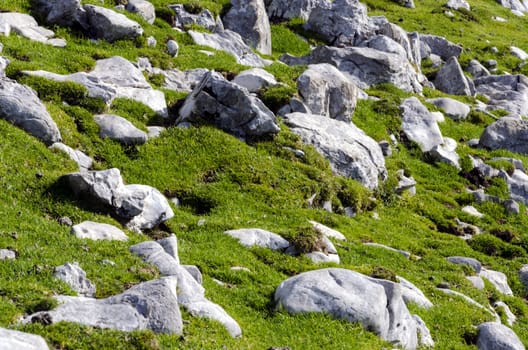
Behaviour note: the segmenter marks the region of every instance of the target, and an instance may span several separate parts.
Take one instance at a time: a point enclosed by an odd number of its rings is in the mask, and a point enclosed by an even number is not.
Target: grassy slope
[[[41,80],[24,78],[17,73],[24,69],[43,69],[65,74],[90,68],[97,58],[120,55],[131,60],[147,55],[156,66],[181,68],[206,67],[238,73],[242,68],[229,56],[219,52],[213,58],[200,54],[185,34],[175,32],[160,18],[152,26],[131,15],[143,25],[146,35],[156,36],[158,48],[146,48],[141,42],[95,43],[65,29],[55,28],[69,42],[66,50],[27,41],[16,36],[0,37],[6,55],[13,61],[7,74],[37,88],[60,128],[66,144],[79,148],[97,159],[97,169],[118,167],[128,183],[145,183],[182,199],[183,204],[166,226],[178,236],[181,260],[202,269],[207,296],[224,307],[243,327],[243,339],[231,339],[219,324],[185,315],[186,323],[183,337],[155,335],[150,332],[124,333],[65,324],[51,326],[31,325],[19,329],[43,335],[53,347],[66,349],[163,348],[266,348],[270,346],[289,346],[294,349],[331,348],[373,349],[389,346],[377,337],[355,325],[318,315],[291,316],[275,310],[271,302],[274,290],[286,277],[318,267],[304,259],[291,257],[261,249],[245,249],[223,234],[223,230],[244,227],[262,227],[292,238],[310,218],[340,230],[349,240],[338,247],[343,267],[369,274],[378,266],[408,279],[420,287],[436,306],[428,311],[412,307],[427,323],[439,348],[475,348],[464,341],[473,333],[472,326],[492,318],[458,299],[443,295],[434,289],[439,282],[446,282],[484,304],[497,298],[505,300],[520,317],[514,328],[524,342],[528,342],[527,309],[522,298],[502,298],[488,285],[486,291],[477,291],[464,279],[467,269],[447,263],[444,258],[451,255],[473,256],[492,268],[505,272],[517,297],[525,294],[515,273],[526,259],[526,215],[508,216],[500,206],[487,204],[476,207],[487,215],[481,220],[465,216],[459,209],[469,202],[464,190],[469,184],[453,168],[426,163],[419,151],[401,145],[386,162],[391,174],[402,167],[418,181],[416,197],[396,197],[384,187],[376,193],[378,221],[366,210],[353,219],[306,207],[306,198],[317,192],[319,201],[330,199],[336,204],[370,207],[367,195],[355,182],[332,177],[328,166],[311,148],[303,147],[308,157],[300,161],[282,146],[304,147],[285,128],[276,139],[249,146],[222,132],[208,127],[185,130],[172,128],[142,147],[124,148],[114,142],[99,139],[91,114],[102,107],[83,97],[80,106],[64,106],[60,100],[69,98],[72,90],[57,90]],[[3,189],[0,193],[0,248],[11,247],[19,253],[17,260],[0,261],[0,325],[16,327],[16,319],[25,313],[50,307],[50,296],[70,292],[67,287],[51,278],[54,266],[77,260],[97,286],[99,298],[120,292],[132,284],[157,277],[157,272],[127,252],[128,245],[167,233],[155,231],[142,236],[129,232],[130,242],[95,242],[72,239],[68,228],[57,223],[59,217],[68,216],[76,223],[87,219],[119,225],[114,219],[78,202],[57,181],[62,174],[75,170],[74,164],[62,154],[48,150],[41,143],[5,122],[0,120],[0,179]],[[501,69],[511,71],[519,63],[505,51],[510,44],[528,49],[528,40],[519,29],[524,22],[490,0],[472,4],[478,24],[459,15],[448,20],[437,1],[419,1],[415,10],[407,10],[389,1],[368,0],[371,15],[383,14],[406,29],[443,35],[467,48],[462,58],[497,58]],[[397,109],[402,93],[390,87],[380,87],[369,92],[382,98],[381,102],[360,101],[353,121],[376,140],[387,139],[388,131],[397,133],[400,124]],[[484,246],[497,246],[499,256],[490,256],[472,249],[468,244],[448,232],[455,217],[478,225],[488,231],[500,225],[510,228],[516,236],[512,244],[486,240]],[[309,48],[290,31],[298,25],[274,25],[274,57],[288,51],[300,55]],[[445,122],[441,127],[444,135],[458,140],[478,137],[489,119],[476,122]],[[153,118],[152,113],[137,104],[120,101],[109,108],[144,128]],[[423,259],[410,261],[397,254],[360,244],[368,240],[410,251]],[[292,85],[300,70],[276,64],[268,68],[285,83]],[[460,144],[459,155],[476,154],[486,159],[499,155],[513,156],[526,162],[526,157],[502,152],[477,151]],[[181,53],[175,60],[163,53],[163,42],[171,36],[181,44]],[[28,1],[1,1],[1,9],[29,11]],[[226,2],[202,2],[218,13]],[[510,19],[505,25],[490,21],[491,14]],[[170,103],[182,98],[181,94],[166,92]],[[489,47],[496,46],[502,51],[498,57],[491,56]],[[504,195],[503,186],[499,183],[489,190]],[[233,266],[246,266],[251,272],[229,270]],[[230,288],[215,284],[213,278],[227,282]],[[160,10],[170,1],[153,1]],[[115,262],[116,266],[102,264],[106,258]]]

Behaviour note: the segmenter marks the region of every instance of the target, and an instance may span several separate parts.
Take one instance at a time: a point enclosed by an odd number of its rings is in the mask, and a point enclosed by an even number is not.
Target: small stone
[[[478,210],[472,206],[466,206],[461,209],[461,210],[466,213],[472,216],[474,216],[478,218],[481,218],[485,215],[481,213]]]
[[[173,40],[168,40],[166,46],[167,44],[167,51],[170,56],[175,57],[178,55],[179,50],[179,46],[177,42]]]
[[[383,140],[379,142],[379,145],[382,151],[384,157],[388,157],[391,156],[392,152],[392,150],[391,146],[389,142],[385,140]]]
[[[62,225],[69,226],[69,227],[73,226],[73,224],[72,220],[68,217],[62,217],[58,219],[58,223]]]
[[[157,41],[153,36],[149,36],[148,38],[147,36],[146,42],[148,47],[156,47],[157,43]]]
[[[8,249],[0,249],[0,260],[16,259],[16,252]]]

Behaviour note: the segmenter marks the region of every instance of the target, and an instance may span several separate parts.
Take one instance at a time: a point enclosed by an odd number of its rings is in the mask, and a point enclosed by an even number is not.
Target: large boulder
[[[33,10],[47,23],[52,25],[71,26],[77,23],[81,8],[81,0],[35,0],[33,3]]]
[[[41,336],[37,335],[4,328],[0,328],[0,350],[48,350],[49,348],[45,340]]]
[[[509,9],[514,12],[519,13],[528,12],[528,3],[525,2],[527,1],[515,0],[497,0],[498,3],[502,6]]]
[[[458,57],[462,53],[463,49],[462,47],[446,40],[444,37],[432,35],[425,34],[421,34],[420,37],[421,50],[421,54],[422,58],[427,58],[432,54],[436,55],[440,57],[444,60],[446,60],[453,56]]]
[[[100,138],[106,138],[106,137],[119,142],[125,145],[129,145],[144,144],[147,140],[147,134],[143,131],[135,127],[131,122],[120,116],[107,114],[103,114],[99,115],[95,115],[94,118],[100,129]]]
[[[359,47],[368,47],[377,50],[398,55],[402,57],[408,58],[407,53],[403,47],[398,43],[392,39],[387,36],[383,35],[376,35],[360,43]]]
[[[404,50],[406,54],[408,60],[418,68],[419,68],[421,63],[420,48],[420,35],[416,32],[408,33],[402,28],[392,23],[385,23],[378,28],[378,33],[387,37],[391,39],[400,45]],[[398,49],[396,47],[393,51]]]
[[[438,72],[434,81],[434,84],[437,89],[448,94],[457,95],[465,95],[470,96],[474,95],[474,88],[473,84],[468,77],[466,77],[456,57],[452,56],[446,62]]]
[[[270,19],[275,20],[288,20],[294,18],[300,18],[306,21],[309,17],[311,12],[315,7],[319,6],[327,0],[272,0],[267,8],[268,15]]]
[[[487,322],[478,326],[477,346],[479,350],[525,350],[524,346],[514,331],[498,322]]]
[[[528,154],[528,121],[522,120],[512,117],[504,117],[489,125],[484,131],[479,140],[479,146],[493,150],[500,149],[505,149],[514,152]]]
[[[470,107],[464,103],[451,98],[445,97],[429,99],[426,101],[430,103],[443,110],[445,114],[454,120],[460,120],[466,118],[470,111]]]
[[[368,188],[373,189],[378,187],[380,180],[384,181],[387,176],[383,154],[378,143],[368,136],[361,130],[351,123],[346,123],[328,118],[323,116],[299,113],[286,114],[284,121],[294,133],[298,134],[304,142],[313,145],[324,157],[328,159],[334,172],[342,176],[354,178]]]
[[[474,79],[476,79],[481,77],[488,76],[491,74],[486,67],[485,67],[478,61],[474,59],[472,59],[468,64],[466,71],[471,74]]]
[[[476,92],[489,98],[488,104],[487,108],[491,110],[498,109],[502,109],[510,112],[510,116],[528,116],[528,78],[523,75],[492,75],[482,77],[474,80]]]
[[[141,17],[148,23],[153,24],[156,18],[155,9],[154,5],[148,1],[144,0],[128,0],[126,7],[126,10],[133,13],[137,13]]]
[[[223,232],[226,234],[238,240],[241,245],[248,247],[256,246],[268,248],[272,250],[283,250],[289,247],[290,243],[285,239],[279,235],[272,232],[261,229],[255,228],[249,229],[242,229],[230,230]]]
[[[231,0],[231,7],[223,19],[224,27],[237,33],[244,39],[245,43],[254,48],[259,52],[266,55],[272,54],[271,41],[271,30],[270,25],[263,0]]]
[[[411,92],[421,92],[422,88],[419,82],[418,75],[413,67],[406,58],[393,53],[389,53],[365,47],[349,47],[341,48],[325,46],[319,46],[306,56],[300,57],[296,57],[285,55],[280,60],[290,65],[304,65],[322,63],[329,63],[346,75],[360,88],[367,88],[373,85],[384,83],[390,83],[403,90]]]
[[[113,42],[118,40],[131,39],[143,35],[143,28],[136,22],[127,18],[126,16],[110,9],[93,5],[87,4],[83,6],[85,14],[81,24],[88,33],[96,38],[101,38],[109,42]]]
[[[297,79],[297,86],[303,101],[309,108],[313,114],[323,115],[335,119],[343,121],[350,121],[355,110],[357,99],[357,87],[349,78],[344,75],[336,68],[329,64],[323,63],[319,64],[310,65],[306,71]]]
[[[400,106],[400,110],[402,115],[402,130],[408,139],[417,143],[423,152],[429,152],[435,147],[444,143],[444,141],[435,116],[415,97],[411,97],[404,100]]]
[[[230,133],[240,137],[260,137],[271,134],[275,134],[280,130],[275,115],[255,96],[250,94],[246,89],[224,79],[219,73],[209,71],[202,79],[185,101],[179,113],[178,123],[204,120]]]
[[[335,268],[329,268],[302,273],[286,280],[280,284],[275,293],[274,299],[277,305],[294,314],[300,313],[317,312],[329,313],[332,317],[352,322],[359,322],[367,329],[374,332],[382,338],[406,349],[415,349],[419,346],[417,323],[408,310],[402,297],[402,290],[399,284],[385,280],[374,279],[350,270]]]
[[[62,141],[58,127],[52,118],[34,90],[13,80],[6,78],[0,78],[0,117],[14,124],[39,139],[47,145]]]

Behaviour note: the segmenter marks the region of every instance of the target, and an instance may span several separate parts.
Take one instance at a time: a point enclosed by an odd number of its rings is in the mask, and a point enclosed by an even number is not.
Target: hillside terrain
[[[478,0],[471,1],[307,0],[180,0],[139,0],[0,0],[0,349],[150,349],[499,349],[523,349],[528,342],[528,177],[524,168],[528,166],[528,35],[528,8],[518,1]]]

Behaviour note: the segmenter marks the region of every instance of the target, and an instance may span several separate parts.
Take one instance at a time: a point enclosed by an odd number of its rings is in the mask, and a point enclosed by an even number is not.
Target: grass
[[[475,187],[453,167],[430,162],[416,147],[400,142],[386,160],[390,180],[372,193],[353,180],[334,176],[327,162],[311,147],[305,145],[283,125],[277,137],[248,144],[209,126],[181,130],[167,123],[168,130],[141,146],[127,147],[101,137],[92,115],[98,113],[114,113],[124,117],[141,129],[161,122],[148,107],[126,99],[116,99],[110,107],[87,97],[85,89],[73,83],[54,83],[41,78],[23,76],[20,71],[41,69],[63,74],[91,70],[97,59],[120,55],[134,62],[140,57],[148,57],[154,66],[166,69],[212,68],[230,76],[244,70],[229,54],[193,44],[188,34],[175,31],[163,18],[169,16],[167,0],[154,0],[159,17],[151,26],[134,15],[126,14],[141,23],[147,36],[154,36],[159,45],[147,48],[143,39],[110,43],[90,40],[81,33],[65,28],[53,28],[69,45],[63,49],[32,42],[15,35],[0,38],[5,56],[12,60],[6,75],[35,89],[59,127],[65,143],[95,158],[95,169],[119,168],[126,182],[152,185],[169,197],[178,197],[182,203],[164,229],[138,234],[128,231],[129,242],[96,242],[75,239],[57,219],[67,215],[75,224],[88,219],[120,226],[114,218],[77,200],[58,180],[63,175],[77,170],[74,163],[61,153],[49,149],[29,135],[0,119],[0,132],[0,248],[15,249],[18,259],[0,261],[0,325],[42,335],[56,349],[265,349],[273,346],[297,349],[379,349],[391,346],[356,324],[335,320],[321,313],[293,316],[275,308],[272,301],[275,288],[287,277],[321,267],[302,257],[294,257],[260,248],[245,249],[222,231],[246,227],[260,227],[280,234],[304,247],[313,244],[317,236],[307,228],[308,220],[315,220],[342,232],[348,239],[336,245],[343,267],[369,275],[389,277],[401,276],[416,284],[435,305],[431,310],[409,307],[426,321],[438,349],[474,349],[472,327],[492,319],[489,314],[435,289],[438,284],[445,282],[484,305],[499,298],[506,302],[520,318],[513,328],[525,344],[528,340],[528,309],[517,271],[526,262],[528,245],[526,207],[521,205],[521,215],[506,214],[502,206],[494,203],[475,204],[465,189]],[[185,324],[183,336],[158,335],[148,331],[126,333],[63,323],[47,326],[36,324],[20,326],[17,319],[37,309],[52,307],[51,296],[74,293],[68,287],[52,278],[54,266],[77,261],[97,287],[97,298],[118,294],[134,284],[158,277],[158,271],[128,252],[130,245],[171,232],[177,234],[181,262],[198,266],[203,274],[207,298],[221,305],[242,326],[243,338],[232,340],[220,324],[183,313]],[[473,1],[471,13],[457,12],[452,20],[443,15],[443,4],[432,0],[421,0],[415,9],[406,9],[391,1],[366,0],[370,15],[383,15],[406,30],[441,35],[464,46],[462,65],[472,58],[498,60],[500,71],[525,72],[507,50],[511,44],[527,50],[528,40],[524,34],[525,19],[517,18],[492,1]],[[401,120],[398,107],[402,99],[412,96],[389,85],[378,85],[366,91],[380,100],[359,100],[352,122],[377,141],[388,140],[392,133],[399,140]],[[511,164],[493,157],[514,157],[527,164],[528,157],[505,151],[490,151],[470,148],[463,142],[478,137],[493,118],[474,112],[464,122],[447,119],[440,126],[442,134],[460,142],[457,151],[466,164],[469,155],[484,159],[489,165],[511,171]],[[475,257],[488,267],[505,273],[516,296],[510,298],[499,294],[488,284],[483,292],[473,288],[465,278],[469,271],[444,259],[454,255]],[[303,30],[300,20],[272,24],[273,59],[285,53],[303,55],[321,41]],[[285,85],[260,92],[269,107],[277,109],[296,93],[296,79],[306,67],[291,67],[276,62],[265,68]],[[398,168],[417,181],[417,195],[395,195],[392,190]],[[457,237],[455,218],[479,226],[484,233],[468,242]],[[230,1],[191,1],[182,2],[194,9],[208,8],[217,15],[226,12]],[[28,0],[0,1],[0,9],[28,12],[30,7]],[[507,199],[504,181],[492,179],[485,192]],[[408,259],[399,254],[361,243],[376,242],[407,251],[420,258]],[[179,42],[181,51],[176,59],[166,54],[164,43],[170,38]],[[481,219],[471,217],[460,210],[469,203],[486,215]],[[165,90],[169,106],[176,106],[186,95]],[[426,89],[421,99],[446,95],[434,90]],[[345,207],[353,207],[358,214],[352,219],[343,215]],[[326,201],[332,201],[334,214],[319,208]],[[162,86],[161,76],[149,77],[154,87]],[[509,18],[505,24],[491,21],[493,15]],[[306,157],[298,158],[290,149],[301,149]],[[245,266],[249,271],[231,271],[232,266]],[[462,102],[475,104],[474,98],[463,97]],[[315,194],[314,209],[306,201]],[[213,278],[227,283],[230,288],[216,284]],[[490,50],[493,45],[499,49],[497,56]],[[211,57],[198,50],[214,51]],[[112,260],[115,266],[102,262]]]

